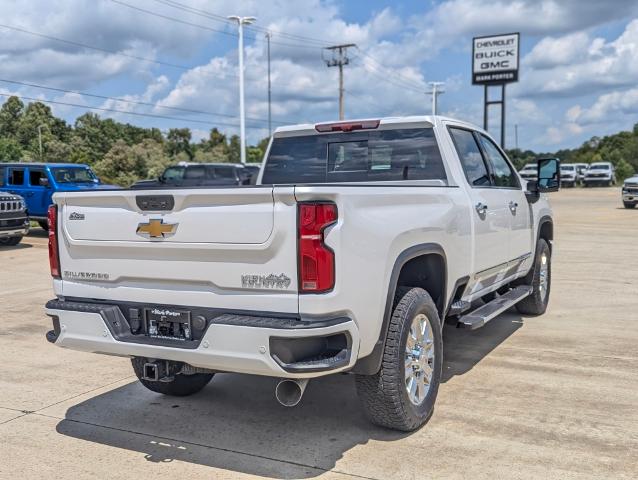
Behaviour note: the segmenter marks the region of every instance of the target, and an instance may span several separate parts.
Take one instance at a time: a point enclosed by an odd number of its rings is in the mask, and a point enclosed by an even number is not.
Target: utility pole
[[[428,82],[431,88],[431,90],[428,94],[432,95],[432,115],[437,115],[437,106],[438,96],[446,92],[443,88],[438,87],[442,87],[446,84],[443,82]]]
[[[272,129],[271,106],[271,61],[270,46],[271,32],[266,32],[265,36],[267,40],[267,55],[268,59],[267,63],[268,67],[268,76],[267,74],[268,80],[268,122],[269,136],[273,135],[272,134]]]
[[[518,124],[515,124],[515,148],[517,149],[519,148],[518,139]]]
[[[229,20],[237,22],[239,35],[239,73],[240,107],[240,160],[242,164],[246,164],[246,150],[245,127],[244,91],[244,76],[243,53],[243,26],[250,24],[256,21],[256,17],[227,16]]]
[[[352,44],[344,44],[327,47],[324,49],[331,52],[332,55],[330,59],[323,59],[328,67],[339,67],[339,119],[344,120],[344,92],[343,71],[343,67],[349,64],[350,59],[347,56],[347,49],[349,48],[356,47],[356,44],[350,43]]]

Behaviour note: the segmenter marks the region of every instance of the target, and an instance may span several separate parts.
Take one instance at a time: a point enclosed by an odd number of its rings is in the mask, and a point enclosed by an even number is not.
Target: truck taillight
[[[338,216],[336,204],[324,202],[310,202],[298,204],[298,251],[299,291],[303,293],[319,293],[329,291],[334,287],[335,279],[335,271],[334,252],[324,244],[324,230],[337,221]]]
[[[57,205],[51,205],[48,209],[47,219],[48,223],[48,244],[50,268],[52,277],[61,279],[57,230],[57,214],[58,212]]]

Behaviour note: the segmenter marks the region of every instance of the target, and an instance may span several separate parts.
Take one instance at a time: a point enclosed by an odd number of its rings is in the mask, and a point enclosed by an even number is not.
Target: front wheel
[[[186,375],[178,373],[173,376],[171,381],[151,381],[144,379],[144,365],[149,360],[142,357],[136,357],[131,360],[134,371],[140,382],[148,389],[154,392],[170,396],[186,396],[194,394],[203,389],[210,381],[215,373],[199,373]]]
[[[540,315],[545,313],[548,304],[551,285],[551,251],[547,242],[545,239],[540,238],[537,243],[534,264],[527,276],[523,279],[522,283],[532,286],[532,294],[516,304],[517,312],[528,315]]]
[[[13,246],[17,245],[21,242],[22,238],[22,236],[18,236],[14,237],[9,237],[1,238],[0,241],[0,246]]]
[[[45,220],[40,220],[37,222],[40,227],[46,231],[48,231],[48,222]]]
[[[637,203],[623,202],[624,208],[628,209],[632,209],[635,208],[636,204]]]
[[[395,306],[388,329],[380,371],[373,375],[356,375],[357,392],[367,415],[374,424],[393,429],[404,431],[412,431],[426,423],[432,414],[442,372],[442,359],[443,349],[441,325],[437,309],[429,294],[425,290],[418,288],[407,289]]]

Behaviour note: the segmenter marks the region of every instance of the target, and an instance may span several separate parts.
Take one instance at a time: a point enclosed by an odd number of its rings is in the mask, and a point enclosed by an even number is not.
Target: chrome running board
[[[530,284],[517,287],[474,310],[466,315],[461,316],[458,320],[457,326],[462,328],[477,329],[483,326],[489,321],[508,309],[531,294],[534,288]]]

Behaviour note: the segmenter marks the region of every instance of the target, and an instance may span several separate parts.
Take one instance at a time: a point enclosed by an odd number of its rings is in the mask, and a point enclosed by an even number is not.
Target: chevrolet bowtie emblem
[[[137,234],[147,238],[165,238],[174,235],[178,224],[165,224],[162,219],[152,219],[147,223],[139,223],[137,229]]]

